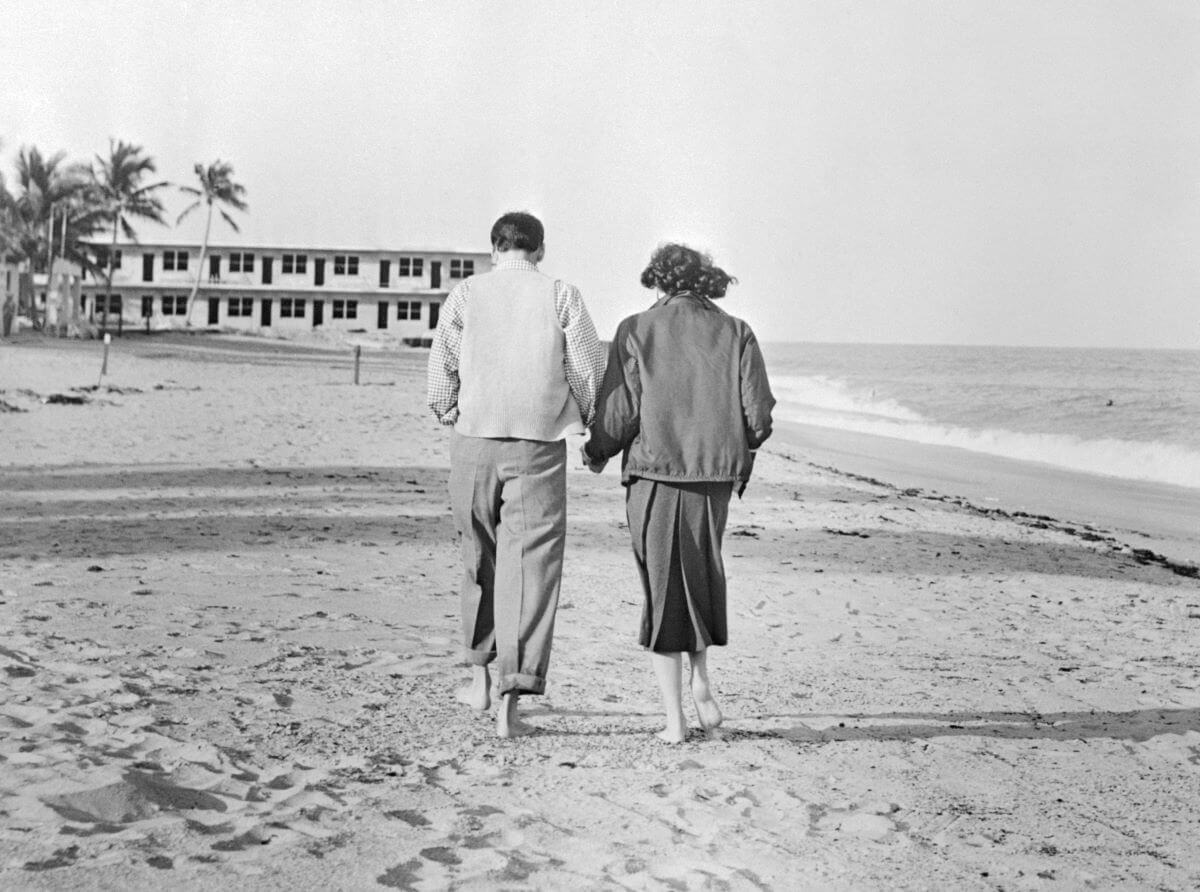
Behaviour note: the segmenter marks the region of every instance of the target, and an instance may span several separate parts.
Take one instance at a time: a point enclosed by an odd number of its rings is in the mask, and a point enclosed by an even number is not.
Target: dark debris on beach
[[[902,489],[892,484],[867,476],[845,471],[834,467],[810,462],[810,466],[843,478],[885,489],[902,497],[917,498],[954,505],[978,516],[1010,520],[1033,529],[1057,531],[1087,542],[1106,544],[1112,552],[1127,554],[1140,565],[1156,565],[1184,578],[1200,578],[1200,567],[1194,564],[1176,561],[1149,549],[1133,547],[1123,543],[1106,531],[1087,524],[1070,524],[1047,515],[979,506],[962,497],[927,492],[919,488],[911,487]],[[839,535],[868,537],[863,532],[826,528],[826,532]]]

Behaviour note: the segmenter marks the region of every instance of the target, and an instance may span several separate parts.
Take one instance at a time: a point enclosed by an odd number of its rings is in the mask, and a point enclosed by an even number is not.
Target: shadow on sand
[[[450,543],[454,535],[447,490],[447,468],[430,466],[220,467],[141,466],[62,469],[5,469],[0,476],[0,560],[64,559],[190,551],[233,551],[278,545],[295,546],[324,542],[339,544],[384,544],[398,537]],[[908,527],[853,530],[822,528],[731,529],[724,548],[727,557],[751,556],[775,564],[788,557],[792,570],[942,577],[983,574],[1017,575],[1036,574],[1105,578],[1155,571],[1110,542],[1016,538],[1009,528],[997,526],[997,535],[960,535]],[[627,534],[616,529],[625,513],[617,507],[612,516],[584,521],[570,516],[569,548],[598,549],[628,554]]]

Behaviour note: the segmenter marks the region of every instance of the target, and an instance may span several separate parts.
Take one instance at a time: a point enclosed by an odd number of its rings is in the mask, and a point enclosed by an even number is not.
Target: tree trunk
[[[192,291],[187,302],[185,320],[185,327],[191,327],[191,316],[196,297],[197,297],[206,257],[207,245],[209,238],[213,207],[211,197],[208,202],[206,225],[200,253],[196,276]]]
[[[114,220],[112,243],[108,257],[107,270],[106,297],[104,313],[101,324],[101,334],[105,333],[107,328],[107,320],[108,310],[111,305],[112,285],[117,241],[121,215],[119,208]]]

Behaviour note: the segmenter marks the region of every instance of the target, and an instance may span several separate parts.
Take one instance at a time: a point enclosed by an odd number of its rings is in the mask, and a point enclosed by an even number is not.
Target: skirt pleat
[[[727,643],[726,586],[721,547],[733,485],[727,482],[678,484],[635,478],[627,488],[627,511],[635,559],[645,595],[639,638],[641,645],[657,653],[695,652]]]

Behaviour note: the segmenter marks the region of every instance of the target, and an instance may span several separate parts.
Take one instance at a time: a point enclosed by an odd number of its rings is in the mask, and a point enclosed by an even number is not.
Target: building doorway
[[[313,328],[323,325],[323,310],[324,304],[323,300],[313,300]],[[322,263],[319,259],[317,263]],[[319,268],[323,268],[323,264]]]
[[[219,318],[220,298],[208,298],[208,304],[207,325],[215,325],[219,324]]]
[[[269,327],[272,323],[272,299],[263,297],[260,301],[260,322],[262,327]],[[264,273],[266,268],[269,268],[269,264],[265,264]]]
[[[377,306],[377,329],[386,329],[388,326],[388,318],[389,302],[381,300]]]
[[[440,289],[441,285],[441,261],[430,261],[430,270],[431,276],[430,287],[433,289]]]
[[[438,323],[440,312],[440,302],[431,302],[429,305],[429,329],[436,329]]]

